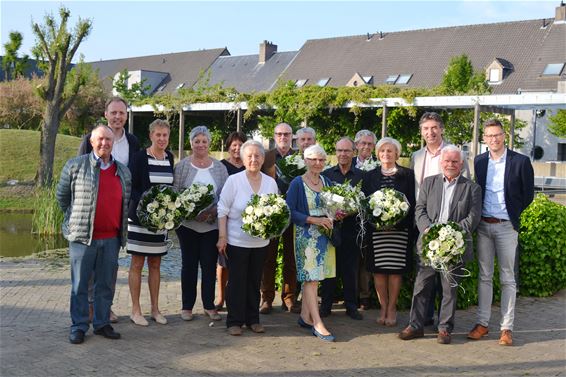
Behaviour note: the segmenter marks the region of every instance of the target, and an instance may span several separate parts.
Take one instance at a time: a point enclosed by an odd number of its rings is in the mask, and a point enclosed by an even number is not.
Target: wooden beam
[[[134,116],[133,111],[131,107],[129,107],[128,113],[129,111],[128,122],[128,132],[131,134],[135,133],[134,132]]]
[[[510,132],[509,145],[509,149],[514,150],[514,144],[515,124],[515,112],[513,111],[510,116]]]
[[[472,157],[475,158],[478,154],[479,123],[480,123],[480,104],[476,102],[474,109],[474,122],[472,140]]]
[[[383,138],[387,136],[387,122],[388,108],[384,103],[383,107],[382,120],[382,124],[381,137]]]
[[[243,123],[243,117],[242,112],[240,108],[238,108],[237,111],[237,129],[236,129],[238,132],[241,131]]]
[[[184,123],[185,118],[184,111],[181,109],[179,113],[179,136],[178,155],[178,159],[180,160],[184,158],[184,134],[185,130]]]

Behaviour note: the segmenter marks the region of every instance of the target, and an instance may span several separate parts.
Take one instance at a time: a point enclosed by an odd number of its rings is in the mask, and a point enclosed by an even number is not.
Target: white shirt
[[[446,223],[449,219],[449,212],[450,206],[453,196],[456,185],[456,183],[459,178],[459,176],[449,182],[447,178],[443,176],[443,193],[442,198],[441,209],[438,221],[440,223]]]
[[[129,161],[129,144],[127,139],[125,130],[124,130],[121,138],[114,141],[112,152],[113,157],[118,161],[127,166]]]
[[[191,163],[191,167],[198,171],[197,172],[192,183],[198,183],[207,185],[210,184],[213,186],[213,193],[216,193],[217,187],[216,183],[211,175],[210,170],[213,166],[212,164],[206,168],[200,168]],[[199,233],[205,233],[217,229],[218,227],[217,221],[210,223],[203,221],[190,220],[192,221],[184,221],[182,225]],[[186,187],[190,187],[190,184],[187,184]]]
[[[236,174],[229,176],[221,192],[218,204],[218,218],[227,216],[227,243],[234,246],[249,248],[258,248],[267,246],[270,240],[264,240],[260,238],[250,236],[241,229],[243,224],[241,215],[254,192],[247,178],[245,170]],[[260,188],[257,194],[278,193],[278,188],[274,179],[261,172],[261,183]]]

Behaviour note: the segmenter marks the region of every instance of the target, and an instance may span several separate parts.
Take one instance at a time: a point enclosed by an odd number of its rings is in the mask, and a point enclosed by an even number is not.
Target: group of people
[[[273,309],[278,250],[281,242],[283,280],[281,288],[282,309],[299,314],[297,324],[325,342],[336,340],[322,319],[331,315],[337,279],[341,277],[346,315],[355,320],[363,319],[360,309],[368,308],[370,279],[374,285],[380,305],[377,323],[386,326],[397,326],[397,302],[404,274],[410,271],[422,250],[422,237],[434,223],[456,221],[466,232],[466,253],[461,266],[473,257],[472,234],[477,229],[477,255],[480,265],[478,322],[468,335],[471,340],[487,335],[491,311],[494,258],[497,254],[502,290],[502,315],[500,344],[512,345],[519,216],[533,199],[533,170],[529,159],[506,148],[504,128],[496,119],[484,124],[484,140],[490,150],[477,157],[474,163],[477,184],[471,181],[463,152],[443,140],[444,126],[438,113],[425,113],[418,124],[426,146],[413,154],[410,169],[397,164],[402,152],[401,144],[389,136],[378,140],[370,130],[359,131],[354,140],[342,136],[335,145],[337,164],[327,168],[327,153],[316,141],[315,131],[309,127],[298,129],[296,136],[298,150],[292,149],[293,131],[290,125],[281,122],[274,129],[275,148],[269,150],[240,132],[232,132],[226,141],[227,158],[219,161],[210,155],[211,134],[205,126],[197,126],[190,131],[191,155],[174,164],[174,157],[168,149],[170,128],[166,121],[157,119],[149,125],[150,146],[142,150],[137,138],[123,129],[127,119],[127,103],[117,96],[107,101],[105,115],[109,125],[98,125],[84,138],[77,157],[68,161],[63,169],[57,189],[57,199],[65,215],[63,231],[69,242],[72,287],[70,309],[72,322],[69,339],[72,344],[82,343],[92,321],[94,333],[114,340],[121,337],[110,324],[118,320],[111,307],[116,283],[118,252],[123,246],[131,256],[128,282],[132,301],[130,320],[138,326],[149,326],[140,306],[141,273],[147,258],[151,320],[166,325],[167,319],[159,309],[160,263],[170,244],[166,231],[153,232],[141,225],[135,211],[143,193],[154,185],[163,184],[182,190],[197,182],[214,187],[214,203],[192,220],[183,222],[176,231],[182,255],[181,281],[182,297],[181,318],[187,322],[193,319],[199,267],[201,272],[201,297],[205,313],[213,321],[221,320],[220,311],[227,306],[226,326],[230,335],[241,335],[244,326],[254,333],[266,332],[260,321],[260,314],[269,314]],[[338,223],[327,215],[320,193],[324,187],[346,182],[353,186],[360,184],[365,196],[384,188],[393,188],[406,196],[410,207],[407,216],[391,229],[379,230],[368,226],[360,233],[360,221],[354,216],[345,217]],[[456,287],[434,269],[418,264],[409,324],[398,336],[405,340],[422,337],[424,328],[433,316],[436,293],[441,294],[438,316],[438,343],[450,344],[456,306]],[[292,223],[281,236],[267,241],[242,232],[242,212],[253,194],[285,194]],[[276,161],[296,153],[302,154],[307,172],[289,181],[281,172]],[[379,161],[373,169],[366,169],[370,161]]]

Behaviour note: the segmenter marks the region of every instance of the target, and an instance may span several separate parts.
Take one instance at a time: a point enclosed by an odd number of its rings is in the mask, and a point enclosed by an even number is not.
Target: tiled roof
[[[221,56],[214,62],[210,68],[211,75],[210,84],[222,83],[223,87],[234,87],[237,91],[246,93],[264,91],[269,91],[277,81],[279,77],[296,55],[296,51],[290,52],[281,52],[273,54],[265,63],[259,63],[259,55],[229,56]]]
[[[373,76],[374,85],[383,84],[389,75],[413,74],[407,86],[418,87],[432,87],[438,85],[451,58],[463,54],[468,56],[476,70],[483,70],[497,58],[510,62],[515,69],[500,84],[493,87],[493,94],[514,93],[519,89],[555,90],[559,77],[540,79],[539,77],[546,64],[551,63],[566,62],[566,24],[555,24],[546,19],[547,28],[541,28],[544,20],[536,20],[474,25],[385,33],[381,39],[379,34],[354,36],[323,39],[308,40],[283,75],[286,80],[308,79],[307,85],[314,85],[322,78],[331,77],[328,86],[344,86],[356,72],[363,76]],[[565,78],[563,73],[561,80]]]
[[[137,57],[102,61],[89,63],[96,69],[99,69],[99,75],[103,80],[105,87],[108,91],[112,91],[112,80],[115,74],[125,69],[132,71],[142,70],[169,73],[165,80],[161,85],[166,84],[162,92],[173,92],[180,84],[184,83],[185,87],[190,87],[194,85],[198,79],[200,72],[206,71],[219,56],[230,54],[226,48],[219,48],[213,49],[175,53]]]

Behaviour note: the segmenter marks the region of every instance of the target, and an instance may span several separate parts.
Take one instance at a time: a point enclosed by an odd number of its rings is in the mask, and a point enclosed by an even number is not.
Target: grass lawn
[[[11,179],[27,182],[33,181],[38,167],[39,161],[40,132],[27,130],[0,129],[0,166],[2,166],[0,173],[0,185]],[[65,162],[70,158],[76,156],[81,139],[79,138],[66,135],[58,135],[56,143],[54,169],[54,178],[58,176]]]
[[[33,182],[39,162],[40,131],[0,129],[0,164],[1,168],[0,173],[0,210],[32,210],[34,206],[34,190],[32,185],[5,186],[6,181],[13,179],[28,183]],[[57,179],[64,164],[70,158],[76,156],[80,142],[80,138],[64,135],[57,135],[54,169],[54,178]]]

